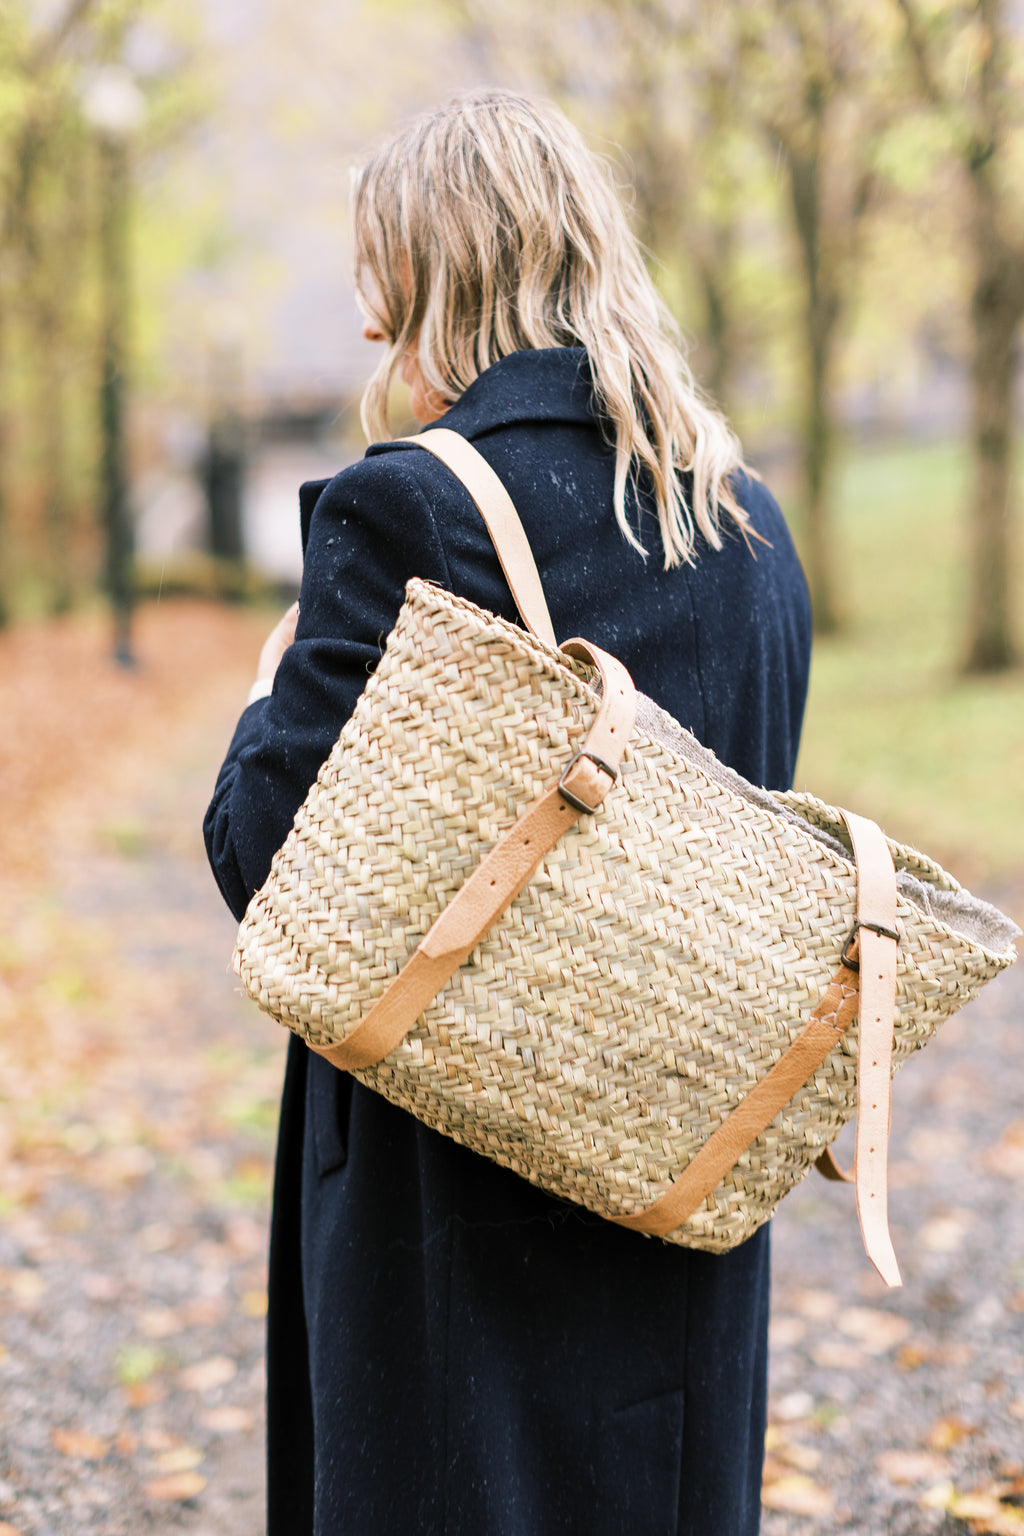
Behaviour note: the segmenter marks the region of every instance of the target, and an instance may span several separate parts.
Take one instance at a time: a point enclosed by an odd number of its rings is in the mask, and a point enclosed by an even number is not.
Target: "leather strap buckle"
[[[618,778],[618,769],[596,754],[585,749],[576,753],[565,767],[557,785],[558,792],[567,803],[582,814],[594,814],[600,806],[600,802],[596,805],[589,804],[567,787],[565,781],[575,765],[582,759],[588,759],[603,773],[609,777],[613,784]]]
[[[899,943],[899,935],[897,931],[884,925],[867,921],[856,920],[841,952],[840,963],[848,969],[854,972],[858,972],[860,968],[859,960],[852,957],[849,952],[851,947],[855,940],[860,929],[866,929]]]

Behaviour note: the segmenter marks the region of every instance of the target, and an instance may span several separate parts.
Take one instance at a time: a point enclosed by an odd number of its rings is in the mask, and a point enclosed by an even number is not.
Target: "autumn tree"
[[[96,571],[96,465],[99,454],[103,324],[99,280],[103,168],[97,128],[85,119],[90,85],[148,25],[146,90],[148,109],[144,151],[155,159],[198,118],[199,100],[180,84],[191,62],[187,44],[191,7],[164,0],[67,0],[44,26],[31,0],[12,0],[0,6],[0,621],[9,617],[14,579],[26,571],[49,611],[65,611]]]
[[[972,484],[968,502],[970,530],[969,590],[965,668],[973,672],[995,672],[1012,666],[1019,660],[1012,624],[1012,484],[1018,362],[1024,307],[1024,219],[1020,179],[1021,151],[1024,146],[1024,52],[1011,27],[1010,7],[1002,0],[973,0],[966,4],[924,5],[921,0],[895,0],[904,23],[907,47],[922,97],[946,124],[966,199],[970,271]]]
[[[19,250],[23,320],[31,395],[26,407],[34,428],[32,439],[33,478],[37,480],[48,581],[47,606],[57,614],[71,607],[74,584],[73,557],[73,475],[71,382],[85,349],[81,294],[88,247],[87,210],[81,199],[70,195],[72,187],[83,182],[87,160],[81,127],[60,99],[59,88],[50,100],[42,100],[37,110],[35,162],[28,174],[20,213]]]
[[[730,9],[740,38],[740,91],[751,120],[773,147],[787,190],[786,206],[801,278],[802,397],[798,425],[805,521],[804,551],[818,632],[836,630],[841,620],[833,507],[833,483],[837,411],[835,373],[839,345],[857,287],[867,219],[879,189],[878,150],[899,106],[899,90],[890,66],[893,28],[884,8],[855,0],[740,0]]]
[[[70,0],[46,30],[33,27],[30,6],[7,6],[0,15],[0,56],[6,112],[0,122],[0,623],[10,617],[12,560],[11,515],[15,488],[13,395],[21,374],[36,397],[29,413],[39,465],[53,609],[67,608],[71,589],[68,542],[69,487],[68,414],[66,383],[68,341],[84,250],[81,138],[72,86],[74,67],[68,60],[81,34],[100,8],[99,0]]]
[[[484,77],[519,81],[558,100],[598,146],[612,146],[628,180],[634,228],[650,255],[653,274],[675,314],[682,316],[701,353],[699,371],[711,394],[722,404],[731,405],[741,356],[748,344],[751,312],[737,297],[739,261],[745,246],[744,221],[765,179],[735,107],[735,45],[724,11],[701,0],[576,0],[555,8],[537,3],[486,4],[481,0],[451,0],[452,13],[459,18],[462,44]]]

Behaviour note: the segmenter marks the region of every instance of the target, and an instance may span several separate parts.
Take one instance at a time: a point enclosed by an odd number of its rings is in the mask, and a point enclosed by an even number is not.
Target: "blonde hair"
[[[426,390],[452,404],[480,374],[503,357],[518,350],[574,346],[587,350],[598,409],[606,416],[615,450],[614,509],[623,533],[633,548],[646,553],[625,512],[629,480],[647,476],[656,501],[666,568],[695,559],[696,529],[717,549],[723,510],[746,534],[753,531],[729,484],[731,472],[744,467],[738,440],[720,413],[701,394],[684,359],[679,331],[650,278],[606,163],[593,154],[559,109],[503,90],[463,94],[438,112],[417,120],[380,150],[354,177],[355,282],[362,306],[384,333],[388,347],[363,396],[362,419],[369,440],[389,436],[388,397],[392,378],[405,353],[415,347]],[[692,474],[692,504],[687,501],[682,473]]]

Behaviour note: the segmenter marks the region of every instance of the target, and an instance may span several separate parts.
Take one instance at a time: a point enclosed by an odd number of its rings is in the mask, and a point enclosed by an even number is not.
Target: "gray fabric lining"
[[[753,786],[734,770],[719,761],[714,754],[643,693],[637,693],[636,726],[646,734],[692,763],[710,778],[744,800],[799,828],[848,864],[854,864],[849,848],[841,841],[799,814],[766,790]],[[950,890],[930,884],[908,870],[897,868],[897,891],[921,910],[971,941],[1000,956],[1022,932],[1017,925],[997,908],[962,889]]]

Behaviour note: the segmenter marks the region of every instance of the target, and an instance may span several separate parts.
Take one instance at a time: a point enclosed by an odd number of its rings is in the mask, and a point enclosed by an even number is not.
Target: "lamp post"
[[[83,116],[96,134],[100,165],[100,232],[102,363],[100,390],[101,477],[106,559],[106,583],[114,618],[114,657],[119,664],[128,668],[134,664],[131,642],[131,619],[134,600],[134,541],[129,501],[125,411],[125,371],[129,302],[129,145],[144,120],[144,100],[128,71],[119,65],[106,65],[93,76],[82,98]]]

